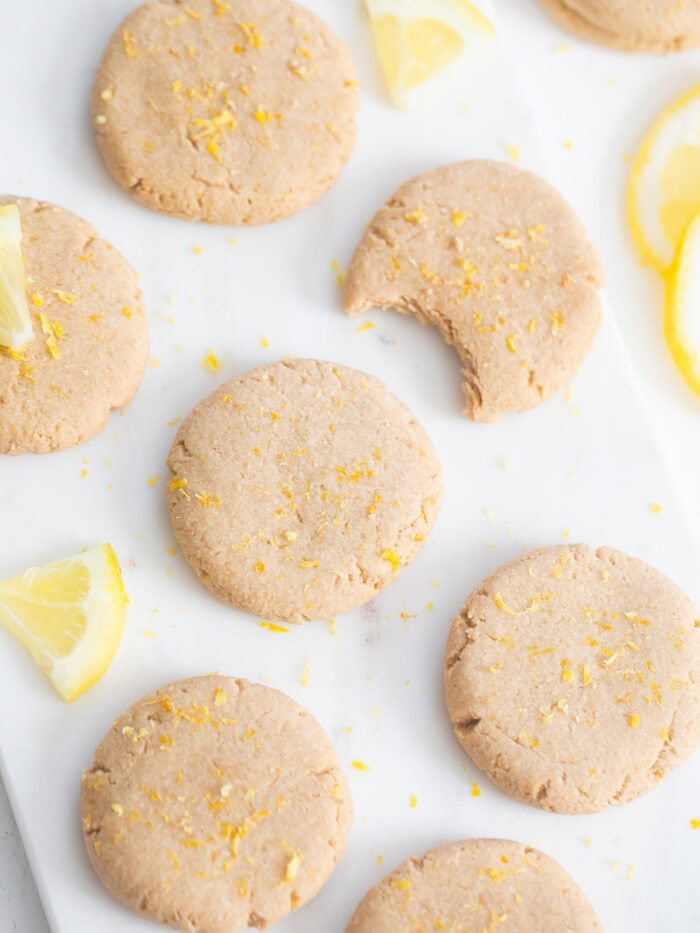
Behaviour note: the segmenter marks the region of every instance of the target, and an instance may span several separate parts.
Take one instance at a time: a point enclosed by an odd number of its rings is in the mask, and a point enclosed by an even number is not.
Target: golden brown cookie
[[[549,11],[568,29],[583,39],[623,51],[665,53],[679,51],[700,44],[700,0],[540,0],[543,6]]]
[[[221,386],[199,404],[181,425],[167,461],[173,476],[166,491],[175,534],[184,554],[205,585],[230,604],[263,617],[292,622],[329,618],[365,603],[394,580],[418,553],[437,516],[442,490],[440,464],[431,441],[409,409],[376,378],[347,367],[314,360],[288,360],[258,369]]]
[[[347,928],[345,933],[409,933],[413,931],[453,931],[459,933],[497,930],[500,926],[509,933],[592,933],[600,930],[600,925],[588,900],[571,878],[555,861],[538,850],[509,840],[489,839],[474,839],[433,849],[419,859],[410,858],[369,891],[361,901]]]
[[[144,916],[186,933],[231,933],[251,927],[263,929],[308,902],[331,876],[342,854],[352,818],[351,797],[331,742],[311,715],[282,692],[242,680],[210,675],[170,684],[145,697],[120,716],[96,750],[94,764],[83,776],[80,810],[87,853],[101,881],[118,899]]]
[[[83,219],[61,207],[41,201],[8,196],[0,197],[0,204],[17,203],[20,213],[22,244],[28,303],[35,337],[19,352],[0,347],[0,454],[43,453],[69,448],[90,438],[105,428],[110,411],[125,406],[137,391],[146,366],[149,347],[147,319],[135,273],[121,255]]]
[[[119,184],[152,209],[186,219],[236,225],[268,223],[301,211],[320,197],[335,183],[354,145],[358,93],[354,68],[348,49],[335,33],[311,12],[289,0],[153,0],[130,13],[116,31],[103,56],[93,86],[92,111],[98,144],[107,166]]]
[[[444,166],[405,183],[375,215],[357,248],[349,269],[343,297],[344,310],[353,316],[373,307],[392,308],[436,326],[457,352],[462,364],[467,415],[477,421],[495,421],[502,413],[528,410],[551,396],[574,376],[589,350],[599,327],[601,271],[598,257],[577,217],[559,194],[541,178],[506,164],[487,161],[471,161]]]
[[[673,768],[686,761],[700,741],[700,617],[686,596],[666,577],[643,562],[612,549],[573,545],[541,548],[501,567],[471,594],[453,624],[446,649],[445,682],[448,711],[458,739],[473,760],[508,794],[540,808],[561,813],[586,813],[629,802],[652,788]]]

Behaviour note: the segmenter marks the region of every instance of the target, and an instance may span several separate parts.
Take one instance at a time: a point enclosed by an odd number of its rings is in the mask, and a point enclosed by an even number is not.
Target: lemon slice
[[[642,255],[663,274],[669,270],[689,223],[700,211],[700,86],[688,92],[662,114],[650,130],[633,162],[628,193],[628,218],[635,241]]]
[[[0,345],[16,351],[20,349],[33,338],[32,324],[26,298],[24,268],[20,248],[22,235],[19,210],[16,204],[0,205]]]
[[[469,0],[364,0],[370,17],[374,41],[392,100],[399,106],[403,106],[408,92],[441,72],[461,56],[469,43],[478,38],[487,37],[496,33],[492,23],[477,5]]]
[[[110,545],[103,545],[71,558],[28,570],[21,576],[0,584],[0,622],[25,645],[60,695],[70,703],[100,679],[108,668],[119,646],[124,626],[128,601],[116,556]]]
[[[700,213],[690,224],[669,274],[665,310],[664,324],[666,339],[675,364],[692,390],[700,397]]]

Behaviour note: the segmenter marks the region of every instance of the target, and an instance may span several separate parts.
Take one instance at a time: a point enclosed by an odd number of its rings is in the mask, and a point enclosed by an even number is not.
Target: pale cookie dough
[[[84,838],[89,858],[102,883],[120,901],[146,917],[186,933],[231,933],[251,927],[263,929],[308,902],[331,876],[343,852],[353,813],[348,787],[330,741],[313,717],[285,694],[268,687],[213,674],[171,684],[141,699],[117,720],[96,751],[94,764],[83,776],[80,807]]]
[[[665,53],[679,51],[700,44],[700,0],[540,0],[543,6],[549,11],[569,30],[584,39],[624,51]]]
[[[267,223],[297,213],[316,201],[335,183],[353,147],[356,135],[355,116],[359,103],[355,71],[348,48],[330,28],[307,9],[289,0],[161,0],[143,5],[128,15],[114,34],[102,58],[93,87],[92,112],[99,147],[108,168],[120,185],[149,207],[180,218],[224,224],[248,225]]]
[[[583,545],[544,547],[501,567],[470,595],[452,626],[446,650],[445,681],[448,711],[459,741],[477,765],[508,794],[543,809],[563,813],[589,813],[630,801],[646,792],[687,759],[700,741],[700,619],[689,599],[666,577],[641,561],[607,547],[594,551]]]
[[[506,164],[486,161],[470,161],[442,167],[405,183],[375,216],[357,248],[349,269],[343,299],[344,310],[352,316],[373,307],[392,308],[436,326],[460,356],[464,376],[465,414],[477,421],[494,421],[503,413],[528,410],[554,394],[574,375],[589,350],[599,326],[601,272],[599,260],[578,219],[560,195],[541,178]]]
[[[441,497],[441,468],[431,441],[408,408],[376,378],[339,365],[312,360],[291,360],[258,369],[221,386],[195,408],[179,429],[167,463],[173,474],[167,493],[175,534],[184,554],[205,585],[229,604],[263,617],[292,622],[328,618],[361,605],[393,581],[419,551],[436,518]]]
[[[475,839],[440,847],[427,852],[421,859],[411,858],[386,877],[365,895],[346,929],[346,933],[413,933],[417,931],[449,931],[453,933],[474,933],[497,930],[512,933],[591,933],[602,929],[592,908],[580,889],[558,863],[538,850],[512,841],[495,839]]]
[[[147,318],[135,274],[123,257],[106,241],[100,238],[89,223],[64,208],[33,199],[5,196],[0,198],[0,204],[15,203],[19,206],[27,297],[35,337],[18,352],[0,346],[0,454],[46,453],[78,445],[103,430],[111,410],[125,406],[134,396],[146,368],[149,346]]]

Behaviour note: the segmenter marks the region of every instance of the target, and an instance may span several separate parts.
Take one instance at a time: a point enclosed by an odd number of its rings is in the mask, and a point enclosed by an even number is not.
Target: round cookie
[[[583,227],[562,197],[541,178],[506,164],[486,161],[471,161],[444,166],[405,183],[373,218],[356,250],[349,269],[343,297],[344,310],[352,316],[372,307],[391,308],[417,317],[423,324],[434,324],[459,355],[462,365],[467,415],[477,421],[495,421],[502,413],[529,410],[556,392],[574,375],[588,352],[599,326],[601,271],[596,252],[588,242]]]
[[[583,893],[557,862],[538,850],[512,841],[495,839],[475,839],[429,850],[421,859],[410,858],[365,894],[346,929],[346,933],[405,933],[415,930],[448,931],[493,930],[507,919],[507,933],[590,933],[601,929],[595,913]]]
[[[155,0],[131,12],[116,30],[102,58],[93,87],[92,110],[98,145],[108,168],[120,185],[149,207],[180,218],[224,224],[249,225],[275,221],[304,209],[323,195],[337,179],[352,150],[356,135],[355,116],[359,103],[355,71],[348,49],[329,27],[308,10],[289,0]]]
[[[147,319],[135,274],[122,256],[83,219],[61,207],[37,200],[6,196],[0,198],[0,204],[16,203],[19,209],[22,232],[22,249],[34,338],[18,352],[0,347],[0,454],[45,453],[71,447],[91,438],[105,427],[111,410],[125,406],[137,391],[146,366],[149,347]]]
[[[331,876],[344,849],[353,814],[349,791],[331,742],[311,715],[282,692],[243,680],[211,675],[173,683],[141,699],[118,719],[96,750],[94,765],[83,775],[80,810],[88,857],[104,886],[121,901],[146,917],[187,933],[230,933],[250,927],[263,929],[309,901]]]
[[[166,491],[175,534],[184,554],[205,585],[226,602],[257,615],[290,622],[329,618],[361,605],[393,581],[418,552],[436,517],[441,497],[441,468],[431,441],[408,408],[377,379],[348,367],[312,360],[290,360],[255,370],[220,387],[194,409],[179,429],[167,462],[174,475]]]
[[[625,803],[650,790],[665,774],[688,758],[700,740],[700,621],[691,601],[666,577],[641,561],[607,547],[594,551],[583,545],[543,547],[501,567],[470,595],[451,628],[446,651],[445,682],[448,711],[459,741],[474,761],[497,785],[516,798],[546,810],[563,813],[588,813]]]
[[[700,0],[601,0],[540,0],[543,6],[559,20],[567,29],[586,40],[624,51],[665,53],[679,51],[700,44]]]

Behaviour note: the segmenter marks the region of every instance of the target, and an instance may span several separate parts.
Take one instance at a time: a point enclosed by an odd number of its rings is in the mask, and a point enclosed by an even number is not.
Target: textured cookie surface
[[[388,391],[382,382],[356,370],[315,360],[292,360],[255,370],[220,387],[194,409],[179,429],[167,463],[173,473],[167,493],[175,533],[185,556],[203,581],[219,597],[256,615],[294,622],[328,618],[366,602],[393,580],[418,552],[435,519],[441,496],[441,468],[430,440],[407,407]]]
[[[418,930],[463,933],[501,929],[514,933],[590,933],[600,929],[595,913],[586,898],[570,877],[556,862],[536,849],[507,840],[475,839],[433,849],[420,859],[409,859],[368,892],[360,903],[345,933],[411,933]]]
[[[373,307],[394,308],[438,327],[447,341],[455,347],[462,363],[467,414],[476,421],[492,421],[505,412],[528,410],[553,394],[574,375],[588,351],[600,324],[599,289],[602,278],[598,258],[576,216],[558,193],[538,177],[500,162],[470,161],[442,167],[405,183],[372,220],[351,261],[343,298],[344,309],[352,315]]]
[[[679,51],[700,43],[700,0],[618,0],[539,0],[567,28],[584,39],[621,50],[644,52],[668,52]]]
[[[653,787],[667,772],[687,759],[700,740],[700,619],[689,599],[666,577],[641,561],[606,547],[595,551],[581,545],[541,548],[500,568],[470,595],[451,629],[446,652],[445,684],[449,715],[460,743],[476,763],[505,791],[526,802],[551,811],[572,813],[593,812],[630,801]]]
[[[319,198],[335,182],[354,144],[358,96],[353,62],[343,42],[316,16],[290,0],[176,0],[147,3],[129,14],[114,34],[100,64],[93,90],[93,117],[98,144],[110,172],[121,185],[147,206],[182,218],[229,224],[261,224],[295,214]]]
[[[0,454],[47,453],[76,445],[103,430],[111,410],[128,404],[140,384],[148,357],[148,326],[141,295],[133,270],[111,245],[99,237],[89,223],[65,209],[45,202],[13,197],[1,197],[0,204],[15,203],[19,206],[28,303],[35,337],[18,353],[0,347]]]
[[[230,933],[253,926],[261,930],[311,899],[329,878],[344,849],[353,811],[349,792],[333,748],[322,729],[309,713],[281,692],[243,680],[211,675],[171,684],[140,700],[119,718],[96,751],[94,765],[83,776],[80,810],[87,853],[101,881],[117,898],[141,914],[186,933]]]

